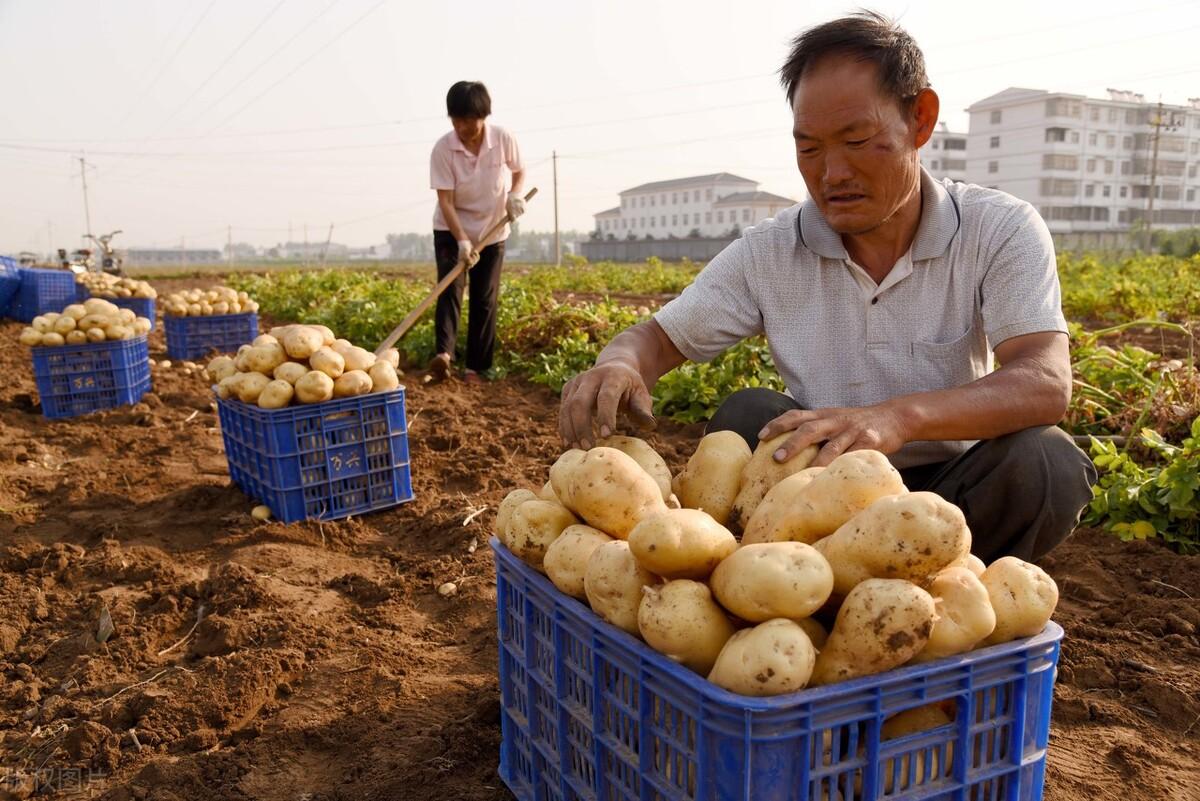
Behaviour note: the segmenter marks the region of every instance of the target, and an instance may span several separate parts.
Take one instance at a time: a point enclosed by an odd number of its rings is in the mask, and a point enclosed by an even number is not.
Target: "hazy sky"
[[[350,0],[0,0],[0,252],[76,245],[85,229],[78,156],[86,153],[93,231],[123,228],[123,246],[221,246],[232,224],[234,240],[264,245],[294,238],[323,239],[332,221],[334,240],[354,245],[381,244],[387,232],[429,231],[434,197],[428,182],[429,147],[449,126],[444,114],[444,92],[457,79],[483,80],[493,94],[493,121],[515,132],[529,169],[529,184],[542,190],[523,223],[540,231],[553,226],[550,151],[558,149],[561,227],[591,229],[593,213],[617,204],[616,192],[642,182],[727,170],[760,181],[764,189],[799,199],[805,193],[793,161],[788,111],[775,75],[792,34],[858,6],[833,2],[577,1],[546,2]],[[959,2],[879,2],[869,6],[898,17],[923,47],[946,123],[965,131],[966,105],[1013,85],[1105,96],[1105,87],[1128,89],[1178,104],[1200,94],[1200,2],[1027,1]]]

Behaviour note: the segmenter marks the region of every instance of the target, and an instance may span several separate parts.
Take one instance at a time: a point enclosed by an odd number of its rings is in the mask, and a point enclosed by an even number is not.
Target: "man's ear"
[[[937,123],[940,110],[940,100],[934,89],[926,88],[919,93],[913,102],[912,113],[912,118],[915,125],[915,146],[918,150],[925,145],[931,137]]]

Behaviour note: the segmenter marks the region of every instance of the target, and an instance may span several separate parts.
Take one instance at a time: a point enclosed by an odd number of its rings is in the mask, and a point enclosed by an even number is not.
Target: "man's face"
[[[804,72],[793,94],[794,135],[798,166],[809,193],[833,230],[842,234],[864,234],[889,220],[920,185],[915,126],[905,117],[896,101],[881,92],[875,65],[846,56],[830,56]]]
[[[481,118],[450,117],[452,125],[459,139],[464,143],[468,143],[476,141],[482,136],[484,129],[484,120]]]

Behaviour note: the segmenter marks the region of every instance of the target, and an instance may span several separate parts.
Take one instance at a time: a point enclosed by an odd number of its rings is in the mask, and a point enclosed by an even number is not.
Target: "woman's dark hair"
[[[446,98],[447,112],[450,117],[483,119],[491,115],[491,103],[490,96],[484,84],[480,82],[468,81],[459,81],[452,86],[448,92]]]
[[[874,11],[862,11],[807,29],[795,37],[788,59],[780,70],[781,83],[785,89],[789,103],[793,101],[796,87],[805,71],[826,57],[833,55],[847,55],[876,64],[881,90],[896,101],[903,110],[908,111],[917,95],[929,86],[922,52],[912,37],[892,20]]]

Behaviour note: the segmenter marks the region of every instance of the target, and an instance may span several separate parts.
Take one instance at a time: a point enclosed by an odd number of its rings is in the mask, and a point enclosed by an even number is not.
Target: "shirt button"
[[[872,299],[871,302],[872,305],[876,305],[878,302],[878,297],[876,297]]]

